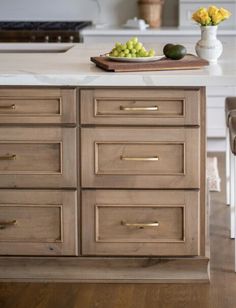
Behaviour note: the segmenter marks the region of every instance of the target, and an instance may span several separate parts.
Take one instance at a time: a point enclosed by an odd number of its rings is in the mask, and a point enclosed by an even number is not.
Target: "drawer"
[[[200,113],[201,91],[200,89],[169,89],[160,89],[156,90],[150,89],[146,90],[132,89],[123,90],[119,89],[101,89],[81,90],[80,95],[81,119],[81,124],[97,124],[120,125],[200,125]]]
[[[11,188],[24,187],[42,187],[46,188],[69,187],[76,187],[76,128],[30,127],[0,127],[0,187]]]
[[[82,187],[107,188],[200,188],[200,177],[199,173],[200,167],[200,148],[199,144],[200,136],[200,129],[196,128],[95,128],[82,128],[82,158]]]
[[[1,190],[0,199],[0,255],[77,255],[78,251],[77,242],[78,242],[77,233],[77,202],[76,191],[42,190]]]
[[[173,256],[198,255],[199,201],[199,192],[195,191],[156,191],[158,190],[150,191],[141,190],[137,191],[123,190],[86,190],[82,192],[82,255],[140,255]]]
[[[76,89],[65,89],[55,88],[51,89],[45,88],[36,89],[0,88],[0,123],[13,123],[17,124],[24,123],[22,124],[37,123],[60,124],[76,124]]]

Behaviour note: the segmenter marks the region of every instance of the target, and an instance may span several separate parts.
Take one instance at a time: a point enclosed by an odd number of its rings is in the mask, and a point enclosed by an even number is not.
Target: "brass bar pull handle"
[[[10,155],[8,155],[0,156],[0,160],[15,160],[16,159],[16,155],[14,154]]]
[[[121,221],[121,225],[128,227],[133,227],[142,229],[145,228],[155,227],[159,227],[159,223],[158,221],[154,222],[144,223],[130,223],[123,221]]]
[[[158,111],[159,109],[159,107],[158,106],[142,107],[126,107],[121,105],[120,108],[120,110],[125,111]]]
[[[14,104],[10,105],[6,105],[0,106],[0,110],[15,110],[16,109],[16,105]]]
[[[121,160],[126,161],[158,161],[159,159],[159,157],[158,156],[148,157],[125,157],[121,155],[120,158]]]
[[[0,221],[0,230],[6,229],[7,227],[15,225],[17,222],[16,220],[11,220],[13,221]]]

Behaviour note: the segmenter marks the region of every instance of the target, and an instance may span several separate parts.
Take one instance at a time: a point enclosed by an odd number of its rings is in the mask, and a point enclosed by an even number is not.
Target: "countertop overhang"
[[[65,52],[59,53],[1,53],[1,43],[0,46],[0,86],[81,86],[85,87],[94,86],[130,86],[196,86],[236,86],[236,41],[232,40],[232,43],[224,45],[224,52],[218,63],[199,70],[169,71],[159,72],[112,73],[103,71],[90,62],[90,57],[105,53],[112,48],[112,44],[93,45],[81,44],[75,44],[72,48]],[[188,52],[194,52],[194,46],[186,44]],[[154,44],[154,48],[159,50],[163,48],[163,45],[158,45]]]

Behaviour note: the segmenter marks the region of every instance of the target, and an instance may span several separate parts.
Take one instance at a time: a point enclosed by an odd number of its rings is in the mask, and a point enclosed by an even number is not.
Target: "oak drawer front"
[[[140,128],[108,128],[82,128],[82,186],[98,188],[100,187],[109,188],[200,188],[199,161],[199,128],[152,128],[148,129]]]
[[[54,190],[1,190],[0,205],[0,255],[78,255],[77,238],[77,202],[76,191]]]
[[[38,128],[32,127],[27,128],[19,127],[0,127],[0,187],[14,188],[19,187],[42,187],[47,188],[51,187],[55,188],[60,187],[76,187],[76,128],[62,128],[42,127]]]
[[[142,190],[136,191],[95,190],[89,191],[82,191],[82,253],[85,255],[158,255],[162,256],[187,255],[198,255],[198,230],[199,192],[195,191],[146,191]]]
[[[201,90],[199,89],[185,90],[180,89],[156,90],[149,89],[147,90],[140,90],[136,89],[132,90],[108,89],[94,89],[90,90],[81,90],[80,95],[81,117],[81,124],[88,124],[133,125],[200,125],[200,110]]]
[[[58,88],[50,89],[18,89],[14,88],[12,89],[0,89],[0,123],[19,123],[28,124],[32,123],[67,124],[76,124],[76,89],[62,89]]]

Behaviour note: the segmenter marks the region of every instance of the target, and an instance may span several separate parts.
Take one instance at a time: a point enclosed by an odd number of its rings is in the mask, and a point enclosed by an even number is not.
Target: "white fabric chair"
[[[230,133],[229,124],[231,120],[232,117],[236,117],[236,97],[227,97],[225,103],[225,107],[226,129],[226,204],[230,205],[230,236],[232,239],[235,238],[235,217],[234,213],[235,203],[235,182],[236,178],[235,173],[235,157],[233,153],[230,148],[231,148],[231,143],[232,131],[230,135]],[[234,123],[234,121],[230,124]]]
[[[229,136],[230,150],[231,148],[230,155],[230,208],[231,214],[229,214],[233,217],[234,223],[236,220],[236,198],[235,193],[236,167],[236,116],[231,115],[229,119]],[[235,273],[236,271],[236,241],[235,243]],[[234,224],[234,234],[236,234],[236,224]]]

